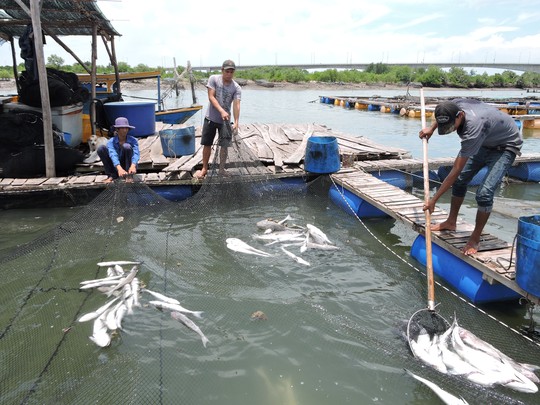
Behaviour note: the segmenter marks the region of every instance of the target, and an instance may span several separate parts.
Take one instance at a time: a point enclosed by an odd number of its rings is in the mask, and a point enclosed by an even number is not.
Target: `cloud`
[[[252,0],[189,2],[180,2],[176,0],[152,0],[150,8],[147,0],[100,1],[98,5],[122,36],[115,40],[117,59],[133,66],[142,63],[151,66],[172,66],[174,59],[178,65],[185,65],[189,59],[194,66],[209,65],[219,66],[223,60],[231,58],[241,65],[254,65],[374,62],[402,63],[460,61],[480,62],[492,60],[516,61],[525,55],[531,63],[540,63],[540,43],[537,36],[540,16],[532,4],[540,5],[538,0],[514,4],[510,8],[504,0],[454,0],[451,7],[440,8],[442,3],[424,0],[387,0],[381,3],[369,0],[277,0],[257,7]],[[61,38],[85,61],[90,60],[90,38]],[[60,55],[69,65],[75,61],[50,39],[45,48],[46,57],[52,54]],[[11,53],[8,44],[0,47],[0,64],[11,65]],[[109,62],[107,54],[100,40],[98,46],[98,64],[106,66]]]

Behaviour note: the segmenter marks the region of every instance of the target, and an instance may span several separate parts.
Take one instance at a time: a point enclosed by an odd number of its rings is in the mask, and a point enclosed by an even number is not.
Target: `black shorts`
[[[218,124],[212,121],[205,117],[203,124],[202,134],[201,139],[201,145],[206,146],[210,146],[213,144],[215,137],[217,131],[219,134],[218,145],[227,147],[230,146],[231,140],[231,136],[230,132],[225,129],[223,124]]]

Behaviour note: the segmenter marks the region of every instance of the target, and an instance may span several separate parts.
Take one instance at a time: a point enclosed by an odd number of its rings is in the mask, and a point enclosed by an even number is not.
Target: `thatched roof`
[[[93,26],[97,24],[98,35],[103,35],[107,37],[120,35],[101,11],[97,5],[97,0],[42,0],[42,9],[40,15],[42,28],[47,32],[57,36],[84,35],[92,35]],[[0,44],[13,38],[19,37],[24,33],[26,26],[32,22],[30,17],[16,0],[2,0],[0,3]],[[30,9],[30,0],[20,0]]]

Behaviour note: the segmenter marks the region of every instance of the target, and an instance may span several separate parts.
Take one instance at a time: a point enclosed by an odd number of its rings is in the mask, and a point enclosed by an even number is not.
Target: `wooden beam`
[[[13,37],[10,37],[10,42],[12,54],[13,72],[15,80],[16,85],[17,93],[20,93],[20,84],[18,76],[17,65],[17,60],[15,46]]]
[[[43,47],[43,40],[40,17],[40,0],[30,0],[30,14],[32,22],[34,40],[35,54],[37,65],[40,89],[42,108],[43,126],[45,153],[45,168],[47,177],[56,177],[55,164],[55,156],[52,127],[52,117],[49,94],[47,74],[45,65]],[[26,9],[25,5],[22,9]],[[18,4],[21,1],[17,0]]]
[[[76,60],[90,75],[91,73],[90,69],[84,64],[84,63],[67,45],[57,36],[51,32],[45,27],[44,29],[45,33],[55,40],[58,44]]]
[[[91,93],[90,112],[91,134],[96,134],[96,107],[94,101],[96,98],[96,84],[97,62],[97,25],[94,24],[93,28],[92,41],[91,64]]]

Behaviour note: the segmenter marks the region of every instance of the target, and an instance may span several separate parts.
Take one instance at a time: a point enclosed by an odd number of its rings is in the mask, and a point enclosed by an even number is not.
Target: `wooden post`
[[[97,25],[93,23],[92,40],[91,65],[91,79],[90,84],[91,88],[90,115],[91,131],[91,135],[96,134],[96,108],[94,100],[96,99],[96,88],[97,58]]]
[[[118,66],[116,56],[115,47],[114,36],[111,36],[111,50],[113,57],[112,64],[115,71],[116,82],[117,88],[117,94],[121,96],[121,84]]]
[[[10,36],[10,41],[12,54],[13,68],[13,72],[15,80],[17,91],[17,93],[20,93],[20,85],[18,76],[17,65],[16,50],[15,52],[14,38]]]
[[[55,156],[52,126],[52,118],[46,69],[45,65],[43,47],[43,41],[40,16],[40,0],[30,0],[30,14],[32,23],[34,38],[35,53],[37,64],[38,73],[41,97],[45,153],[45,158],[46,178],[56,177],[55,164]]]
[[[195,80],[190,61],[188,59],[187,64],[187,66],[190,82],[192,94],[193,106],[197,104],[197,102],[194,85]]]

